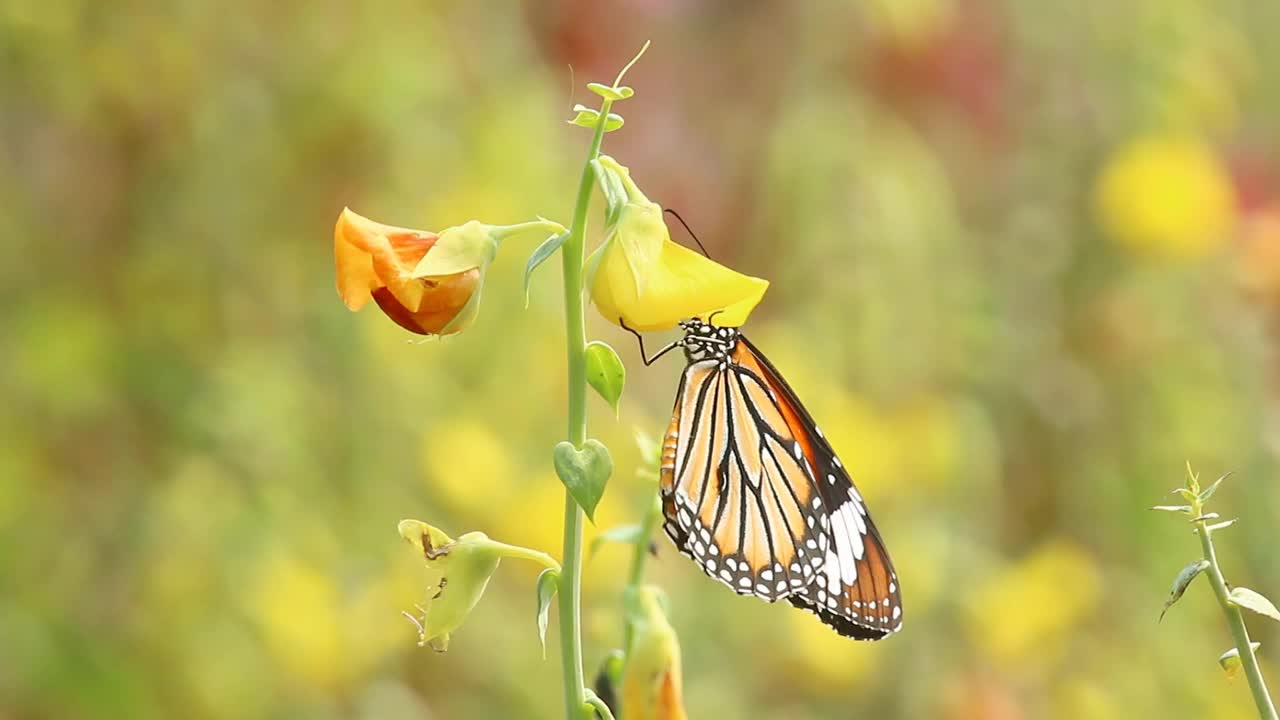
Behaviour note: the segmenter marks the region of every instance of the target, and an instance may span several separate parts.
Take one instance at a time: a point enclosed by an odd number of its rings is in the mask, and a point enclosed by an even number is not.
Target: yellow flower
[[[610,202],[618,202],[617,216],[608,228],[605,240],[588,262],[594,273],[590,281],[592,299],[600,313],[609,321],[642,331],[672,329],[682,320],[695,317],[705,319],[715,312],[715,324],[722,326],[741,326],[768,289],[768,281],[740,274],[672,241],[658,204],[648,200],[631,179],[629,170],[607,156],[601,156],[598,163],[610,176],[606,182],[615,182],[618,193]]]
[[[682,694],[681,657],[678,639],[661,606],[660,590],[652,586],[642,586],[628,600],[628,612],[633,632],[621,684],[621,717],[627,720],[687,720]]]
[[[398,527],[400,535],[422,554],[426,563],[428,579],[427,597],[419,608],[421,617],[405,614],[413,621],[419,632],[419,645],[429,645],[438,652],[446,651],[451,633],[458,629],[478,602],[503,556],[533,560],[549,568],[559,570],[559,564],[545,553],[494,541],[481,532],[469,532],[454,540],[438,529],[417,520],[402,520]]]
[[[1200,139],[1181,136],[1150,136],[1139,138],[1120,148],[1106,164],[1097,185],[1095,203],[1101,226],[1119,243],[1138,253],[1165,259],[1194,259],[1208,255],[1225,241],[1234,219],[1233,191],[1227,173],[1210,147]]]

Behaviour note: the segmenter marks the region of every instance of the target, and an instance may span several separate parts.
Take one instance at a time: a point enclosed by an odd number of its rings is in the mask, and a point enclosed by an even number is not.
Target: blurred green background
[[[332,226],[343,205],[382,222],[436,230],[475,217],[501,224],[543,215],[567,222],[588,136],[564,122],[588,80],[608,81],[646,38],[654,47],[628,77],[627,125],[605,142],[653,198],[681,212],[718,260],[774,282],[747,330],[806,400],[867,498],[898,564],[907,609],[904,632],[875,645],[842,640],[804,612],[738,597],[706,578],[663,539],[649,577],[667,589],[684,648],[687,704],[692,718],[1241,718],[1253,712],[1244,680],[1227,681],[1214,661],[1231,641],[1206,584],[1155,623],[1173,576],[1199,549],[1180,519],[1147,511],[1181,481],[1186,459],[1210,478],[1233,469],[1214,509],[1243,521],[1218,541],[1228,579],[1280,596],[1276,542],[1280,402],[1275,337],[1280,278],[1280,5],[1271,0],[745,2],[676,0],[502,2],[6,1],[0,5],[0,580],[0,718],[556,718],[561,712],[556,650],[541,660],[534,625],[533,567],[508,562],[446,655],[422,649],[400,611],[421,598],[422,565],[394,531],[401,517],[426,519],[455,534],[471,529],[559,554],[561,490],[548,460],[563,431],[564,372],[558,267],[540,270],[526,311],[519,278],[536,237],[507,245],[492,271],[479,321],[460,337],[421,344],[375,311],[348,314],[333,291]],[[612,446],[618,469],[600,512],[600,528],[633,520],[654,488],[635,479],[634,429],[662,433],[682,362],[641,367],[630,337],[592,316],[590,333],[617,346],[632,369],[619,418],[592,398],[590,432]],[[628,558],[618,546],[603,549],[585,569],[587,665],[620,642],[619,594]],[[1250,619],[1272,687],[1280,689],[1280,631]]]

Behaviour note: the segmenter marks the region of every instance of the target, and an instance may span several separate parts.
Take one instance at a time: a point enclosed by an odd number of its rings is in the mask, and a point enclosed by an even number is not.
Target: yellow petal
[[[593,282],[592,297],[601,314],[611,322],[619,323],[620,317],[628,327],[641,331],[654,331],[674,328],[680,320],[696,317],[705,319],[715,312],[715,325],[733,327],[742,325],[762,298],[769,285],[768,281],[738,273],[678,244],[667,242],[663,247],[659,261],[651,267],[643,292],[639,292],[630,265],[622,248],[615,243],[605,248]]]

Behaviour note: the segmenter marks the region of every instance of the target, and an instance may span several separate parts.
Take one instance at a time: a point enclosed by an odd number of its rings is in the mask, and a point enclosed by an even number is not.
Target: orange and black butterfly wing
[[[705,572],[741,594],[756,596],[771,602],[791,596],[818,579],[829,541],[821,499],[812,482],[794,482],[807,473],[803,452],[762,378],[738,372],[731,364],[710,360],[690,363],[682,377],[670,426],[664,440],[660,480],[666,531],[680,551],[694,560]]]
[[[758,375],[773,394],[791,434],[795,437],[811,470],[810,478],[828,520],[823,525],[827,534],[822,570],[814,582],[788,597],[792,604],[815,613],[822,621],[848,637],[872,640],[879,639],[901,628],[903,611],[897,576],[881,537],[849,475],[814,421],[780,373],[745,337],[741,337],[732,359],[745,372]]]

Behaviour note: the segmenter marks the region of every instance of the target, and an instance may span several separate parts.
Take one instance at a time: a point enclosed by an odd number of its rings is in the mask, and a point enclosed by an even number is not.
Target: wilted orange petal
[[[335,228],[335,255],[338,266],[339,291],[347,305],[354,310],[368,302],[362,295],[366,296],[379,287],[387,287],[404,308],[415,311],[421,307],[424,289],[424,284],[408,275],[436,241],[437,235],[433,233],[377,223],[361,216],[345,208]]]

